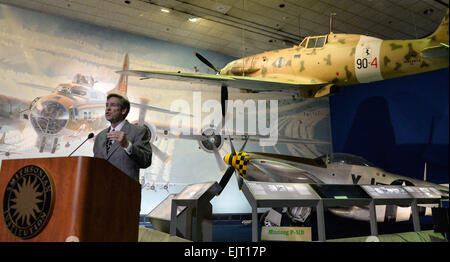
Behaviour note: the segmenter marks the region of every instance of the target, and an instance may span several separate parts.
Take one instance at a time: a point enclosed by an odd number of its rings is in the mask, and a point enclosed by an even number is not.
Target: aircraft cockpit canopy
[[[83,86],[75,85],[76,86],[72,85],[61,84],[63,85],[59,85],[56,89],[58,93],[68,96],[76,96],[96,100],[106,101],[106,94],[100,91]]]
[[[376,166],[363,158],[355,155],[344,153],[334,153],[329,155],[323,156],[322,157],[323,160],[330,164],[341,164],[356,165],[374,167]]]
[[[67,86],[62,85],[58,85],[60,86],[57,86],[56,91],[58,92],[66,95],[70,95],[71,93],[71,88]]]
[[[315,37],[307,37],[301,42],[300,47],[308,48],[322,48],[326,44],[327,36],[319,36]]]
[[[84,97],[87,95],[88,91],[86,88],[82,87],[72,87],[71,90],[72,94],[75,95],[79,96]]]
[[[80,86],[73,86],[63,85],[59,85],[56,89],[57,91],[65,95],[69,95],[67,96],[74,95],[83,97],[87,97],[86,96],[88,92],[87,88]]]
[[[94,87],[93,86],[95,82],[93,77],[91,76],[84,75],[80,74],[76,74],[73,79],[72,82],[74,84],[85,85],[90,87]]]

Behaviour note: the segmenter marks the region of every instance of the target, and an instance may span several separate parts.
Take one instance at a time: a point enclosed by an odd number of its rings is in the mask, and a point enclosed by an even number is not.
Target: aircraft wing
[[[190,114],[186,114],[179,112],[177,112],[165,109],[160,108],[138,103],[130,102],[130,105],[133,106],[140,108],[145,108],[143,109],[159,112],[176,115],[181,115],[193,117],[194,116]]]
[[[225,140],[229,139],[230,136],[232,140],[239,140],[243,141],[247,140],[251,142],[258,142],[262,139],[269,143],[271,139],[277,140],[274,142],[281,143],[308,144],[325,145],[329,145],[331,142],[316,139],[300,138],[295,138],[279,136],[276,138],[272,138],[268,135],[250,134],[244,131],[243,134],[222,135]],[[208,139],[200,134],[195,135],[194,129],[190,127],[187,128],[189,134],[178,133],[174,134],[174,133],[170,131],[170,126],[166,125],[162,126],[163,125],[157,123],[153,123],[157,129],[157,132],[168,138],[184,139],[199,140],[204,140]]]
[[[235,135],[231,137],[234,140],[243,140],[243,141],[247,140],[247,136],[248,136],[248,140],[254,142],[259,142],[261,138],[262,139],[263,139],[267,142],[271,141],[270,139],[276,140],[274,141],[278,143],[301,144],[308,144],[325,145],[329,145],[330,143],[331,142],[316,139],[300,138],[282,137],[278,136],[277,138],[271,138],[270,136],[254,135]],[[227,137],[224,138],[227,139]]]
[[[53,92],[55,89],[55,87],[50,87],[42,85],[30,83],[24,82],[18,82],[18,84],[20,84],[30,87],[43,90],[50,92]]]
[[[126,71],[119,71],[116,73],[126,73],[130,76],[134,76],[141,77],[141,80],[153,78],[157,79],[181,81],[188,81],[193,83],[218,84],[224,84],[229,87],[251,90],[256,92],[269,91],[285,91],[294,93],[298,93],[298,88],[322,87],[331,84],[318,79],[304,78],[296,76],[287,77],[282,75],[269,78],[264,78],[240,76],[218,75],[188,73],[174,72],[129,70]]]

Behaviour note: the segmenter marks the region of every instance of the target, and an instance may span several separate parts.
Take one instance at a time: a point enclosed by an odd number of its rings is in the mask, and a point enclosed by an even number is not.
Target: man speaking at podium
[[[151,164],[152,150],[149,142],[150,136],[149,130],[145,126],[132,125],[125,119],[130,110],[130,102],[124,97],[118,94],[112,93],[107,96],[107,100],[105,114],[106,119],[111,123],[110,127],[101,131],[96,137],[93,150],[94,152],[94,157],[105,159],[135,180],[139,182],[139,168],[148,168]]]

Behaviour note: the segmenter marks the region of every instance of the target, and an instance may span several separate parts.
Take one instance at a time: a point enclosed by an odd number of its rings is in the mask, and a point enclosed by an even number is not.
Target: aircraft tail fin
[[[128,80],[128,76],[126,72],[129,68],[129,59],[128,54],[126,54],[124,60],[122,71],[121,75],[117,84],[115,88],[109,91],[108,90],[108,94],[113,93],[119,94],[127,98],[127,90]]]
[[[431,41],[430,45],[440,45],[440,43],[445,43],[448,47],[449,41],[449,26],[448,28],[449,22],[449,10],[448,8],[446,14],[444,17],[441,22],[441,23],[434,33],[428,37],[426,37],[431,39]]]
[[[20,129],[20,131],[22,134],[26,126],[27,122],[25,121],[23,121]]]

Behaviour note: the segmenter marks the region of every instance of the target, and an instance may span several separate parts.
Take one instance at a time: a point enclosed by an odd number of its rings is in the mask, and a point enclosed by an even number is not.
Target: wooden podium
[[[0,175],[0,197],[2,197],[2,215],[0,215],[0,241],[62,242],[67,241],[79,241],[138,242],[140,201],[141,197],[141,188],[140,184],[103,159],[77,156],[78,157],[63,157],[2,160]]]

